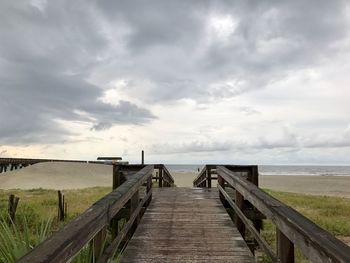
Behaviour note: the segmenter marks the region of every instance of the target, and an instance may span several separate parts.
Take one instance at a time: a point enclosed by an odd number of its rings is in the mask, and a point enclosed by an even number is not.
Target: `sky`
[[[277,0],[189,1],[154,0],[150,1],[80,0],[0,0],[0,157],[60,158],[94,160],[101,155],[120,156],[132,162],[139,162],[144,149],[146,162],[185,164],[198,163],[271,164],[350,164],[350,1],[308,0],[281,1]]]

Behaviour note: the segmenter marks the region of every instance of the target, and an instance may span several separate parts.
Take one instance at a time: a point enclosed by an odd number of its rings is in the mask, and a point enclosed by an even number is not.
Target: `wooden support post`
[[[208,167],[206,171],[207,175],[207,187],[210,188],[211,188],[211,169],[209,168]]]
[[[258,177],[259,175],[258,170],[258,166],[252,166],[251,168],[251,172],[252,182],[254,185],[259,186],[259,182]]]
[[[137,191],[132,197],[130,200],[130,204],[129,219],[132,216],[133,212],[137,209],[139,202],[139,191]],[[139,214],[136,218],[134,223],[130,230],[130,237],[129,235],[130,239],[132,235],[136,229],[140,221],[140,216]]]
[[[3,171],[3,166],[0,166],[0,173],[4,172]]]
[[[142,150],[141,155],[141,162],[143,166],[144,163],[144,150]]]
[[[16,210],[18,205],[19,199],[19,197],[14,196],[16,195],[11,194],[9,197],[8,207],[9,223],[10,224],[14,223],[15,222]]]
[[[150,178],[147,181],[146,194],[148,194],[151,190],[152,192],[152,177],[148,177]],[[152,193],[151,195],[147,201],[145,202],[144,207],[150,206],[149,205],[152,199]]]
[[[278,229],[276,229],[277,241],[277,251],[278,259],[279,257],[281,263],[294,263],[294,244]]]
[[[223,178],[219,175],[218,176],[218,185],[220,185],[224,190],[225,188],[225,183]],[[219,196],[221,201],[224,206],[226,202],[226,200],[224,196],[221,192],[219,192]]]
[[[118,165],[113,165],[113,184],[112,188],[113,190],[120,186],[121,184],[121,179],[120,166]]]
[[[65,217],[65,202],[64,195],[59,189],[58,194],[58,220],[60,221],[64,221]]]
[[[159,188],[163,187],[163,169],[161,168],[159,168]]]
[[[244,239],[245,237],[245,226],[243,222],[237,214],[235,216],[235,223],[237,228],[241,234]],[[235,194],[235,202],[236,204],[243,213],[244,211],[244,199],[243,195],[241,195],[236,189]]]
[[[99,258],[100,258],[102,254],[104,249],[107,232],[107,227],[105,226],[99,231],[93,239],[93,248],[94,254],[93,252],[94,260],[91,262],[97,262]]]
[[[159,172],[156,172],[156,182],[158,182],[159,176]]]
[[[113,190],[117,188],[121,185],[121,177],[120,166],[115,164],[113,166],[113,183],[112,188]],[[117,236],[118,235],[119,227],[119,222],[120,218],[119,213],[111,220],[111,228],[112,236],[113,238]]]

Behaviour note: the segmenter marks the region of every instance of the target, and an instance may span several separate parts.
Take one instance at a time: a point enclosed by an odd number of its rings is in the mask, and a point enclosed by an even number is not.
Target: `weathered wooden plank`
[[[277,241],[277,253],[281,263],[294,263],[294,245],[282,232],[277,229],[276,231]]]
[[[152,202],[142,218],[140,224],[122,255],[121,262],[204,262],[254,262],[254,258],[239,232],[238,232],[226,211],[220,203],[217,189],[185,188],[164,188],[160,189],[154,189]]]

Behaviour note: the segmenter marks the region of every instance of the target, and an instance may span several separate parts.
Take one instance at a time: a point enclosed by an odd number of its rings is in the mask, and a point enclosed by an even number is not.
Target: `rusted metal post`
[[[278,259],[279,257],[281,263],[293,263],[295,262],[294,253],[294,244],[278,229],[276,229],[277,241],[277,251]]]

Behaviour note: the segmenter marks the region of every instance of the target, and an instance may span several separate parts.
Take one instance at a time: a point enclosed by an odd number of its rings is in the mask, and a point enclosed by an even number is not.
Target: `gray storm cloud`
[[[73,138],[76,134],[63,126],[60,121],[84,122],[94,131],[105,130],[119,124],[132,124],[139,125],[151,122],[157,118],[147,105],[151,103],[156,105],[189,98],[199,104],[240,96],[245,93],[263,89],[270,84],[280,80],[292,72],[330,61],[333,55],[343,51],[344,46],[338,44],[348,37],[347,1],[330,1],[324,0],[302,1],[142,1],[15,1],[5,0],[0,3],[0,121],[0,143],[46,143]],[[216,144],[196,141],[173,147],[175,152],[228,150],[232,147],[225,142]],[[123,79],[127,85],[117,88],[123,96],[112,105],[101,100],[110,82]],[[258,140],[255,147],[268,148],[294,146],[297,140],[292,136],[280,141],[265,139]],[[242,110],[247,109],[253,114],[259,113],[254,109],[243,105]]]

